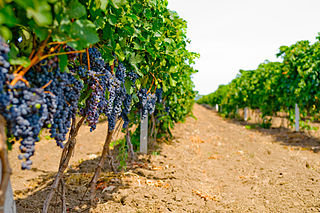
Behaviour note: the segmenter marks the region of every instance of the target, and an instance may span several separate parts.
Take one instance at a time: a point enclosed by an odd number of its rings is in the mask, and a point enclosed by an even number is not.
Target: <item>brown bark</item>
[[[97,181],[100,175],[102,169],[104,165],[107,158],[108,157],[111,162],[111,166],[112,164],[112,158],[110,155],[110,151],[109,146],[111,142],[114,130],[108,130],[108,132],[103,149],[100,160],[90,183],[91,183],[90,189],[91,187],[90,194],[90,200],[92,204],[94,201],[95,194]]]
[[[68,141],[63,149],[60,161],[59,168],[58,172],[52,185],[51,184],[51,189],[45,201],[43,206],[42,213],[47,213],[53,196],[57,190],[63,176],[64,171],[66,170],[69,163],[75,147],[76,143],[76,137],[80,128],[83,123],[86,117],[82,117],[76,126],[76,121],[75,117],[72,121],[72,124],[69,135]]]
[[[132,143],[131,142],[130,132],[128,127],[127,126],[126,133],[126,141],[128,148],[128,150],[131,161],[135,159],[135,156]]]

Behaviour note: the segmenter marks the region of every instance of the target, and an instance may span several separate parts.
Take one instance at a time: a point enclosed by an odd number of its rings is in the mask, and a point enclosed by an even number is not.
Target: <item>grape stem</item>
[[[5,127],[6,123],[4,118],[0,115],[0,155],[2,170],[1,178],[0,191],[0,213],[4,213],[4,209],[5,197],[9,181],[12,171],[10,167],[7,152],[6,140]]]
[[[35,62],[37,63],[41,61],[46,58],[53,56],[64,55],[68,54],[81,53],[85,52],[85,50],[81,50],[79,51],[75,51],[63,52],[51,54],[46,55],[41,57],[39,61]]]
[[[109,67],[111,67],[111,73],[113,76],[114,72],[114,64],[113,64]]]
[[[48,45],[63,44],[65,44],[69,42],[78,40],[80,39],[69,39],[71,40],[63,41],[58,42],[60,41],[50,42],[49,41]]]
[[[32,59],[30,63],[30,65],[25,68],[20,72],[18,74],[17,70],[15,71],[13,72],[17,74],[10,84],[12,86],[14,86],[18,81],[23,79],[24,74],[34,65],[42,54],[45,47],[51,35],[51,31],[45,40],[40,46],[37,52],[33,58]],[[31,55],[28,57],[32,57],[32,53]],[[18,69],[20,68],[21,70],[21,65]]]
[[[147,90],[147,94],[150,93],[150,92],[152,88],[154,83],[154,78],[152,82],[152,83],[148,91]]]
[[[149,71],[149,72],[152,76],[154,79],[155,80],[160,81],[158,82],[162,82],[162,80],[161,79],[157,79],[152,72]]]
[[[90,69],[90,61],[88,48],[86,48],[87,59],[88,69],[89,71]]]
[[[43,89],[44,89],[49,86],[52,82],[52,81],[51,79],[48,83],[41,87]]]

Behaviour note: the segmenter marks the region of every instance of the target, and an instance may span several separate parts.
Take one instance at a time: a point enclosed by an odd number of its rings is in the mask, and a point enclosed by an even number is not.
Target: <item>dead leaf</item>
[[[192,142],[195,143],[204,143],[204,142],[198,135],[196,136],[192,136],[190,137]]]
[[[154,166],[153,165],[152,170],[157,171],[162,170],[164,168],[160,166]]]
[[[207,159],[220,159],[222,157],[214,154],[213,154]]]
[[[192,190],[192,192],[200,197],[206,201],[208,200],[212,200],[217,201],[216,195],[210,195],[206,193],[201,192],[197,190]]]

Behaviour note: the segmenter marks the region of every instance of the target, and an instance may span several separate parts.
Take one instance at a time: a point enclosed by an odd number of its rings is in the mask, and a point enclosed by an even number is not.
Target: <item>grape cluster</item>
[[[129,119],[128,114],[129,114],[131,109],[132,95],[126,94],[123,104],[123,109],[121,113],[121,116],[124,122],[123,124],[123,128],[127,128],[129,123]]]
[[[126,79],[129,79],[132,83],[132,87],[135,88],[135,82],[138,77],[138,75],[132,71],[127,73],[125,66],[115,58],[113,66],[113,69],[102,59],[101,54],[97,48],[93,47],[94,48],[89,48],[90,70],[85,66],[74,69],[80,76],[84,76],[84,80],[91,90],[91,94],[86,101],[86,105],[84,109],[81,109],[81,114],[87,117],[86,121],[91,128],[92,132],[96,127],[100,114],[105,114],[108,118],[108,126],[109,130],[113,130],[115,127],[117,119],[121,116],[124,121],[123,128],[127,127],[129,123],[128,115],[131,109],[132,96],[127,93],[125,86]],[[82,55],[82,64],[87,64],[87,55],[86,53]]]
[[[9,71],[10,65],[8,61],[8,54],[10,50],[8,45],[0,38],[0,109],[4,109],[3,108],[8,105],[9,100],[4,91],[5,84],[7,77]]]
[[[157,88],[156,91],[157,102],[160,103],[162,102],[163,89],[161,88]]]
[[[154,112],[156,104],[157,98],[155,94],[148,93],[147,88],[146,90],[145,88],[140,90],[138,96],[140,101],[141,115],[142,119],[147,118],[145,117],[149,114],[147,113],[151,114]]]
[[[48,118],[45,124],[50,130],[51,137],[55,139],[58,146],[63,147],[63,143],[66,139],[66,135],[68,132],[71,125],[71,119],[75,117],[78,107],[78,102],[83,85],[79,80],[74,77],[72,73],[61,72],[55,57],[51,59],[45,59],[40,62],[39,73],[36,68],[29,71],[26,76],[29,81],[33,87],[40,87],[44,85],[49,84],[45,89],[48,95],[45,97],[48,101],[48,105],[50,109]]]
[[[94,48],[89,48],[90,69],[89,71],[87,66],[82,66],[76,68],[81,77],[83,75],[85,83],[90,87],[91,93],[89,97],[86,101],[85,108],[82,108],[80,112],[83,116],[86,116],[86,120],[87,124],[91,127],[90,130],[91,131],[95,130],[100,114],[105,113],[105,109],[106,109],[108,105],[108,101],[106,95],[112,86],[112,81],[113,77],[111,72],[102,58],[100,53],[98,49]],[[87,54],[83,54],[82,61],[83,64],[87,64]]]
[[[132,83],[133,87],[135,87],[135,83],[139,76],[134,72],[132,71],[130,71],[127,76]]]
[[[51,109],[48,103],[49,98],[42,88],[31,88],[27,86],[25,82],[19,81],[13,86],[9,84],[15,77],[9,73],[10,64],[7,62],[9,49],[7,45],[1,40],[0,43],[0,79],[1,83],[0,94],[0,113],[5,119],[7,123],[8,136],[13,135],[18,142],[20,139],[20,151],[23,153],[19,155],[19,159],[26,159],[22,164],[22,169],[29,169],[32,163],[30,158],[34,153],[35,142],[39,141],[39,134],[41,129],[49,117],[49,110]]]
[[[79,54],[80,53],[75,53],[71,54],[67,54],[68,60],[69,61],[75,61],[77,58]],[[67,52],[75,51],[75,49],[69,46],[66,46],[65,49],[66,53]]]
[[[94,48],[89,48],[90,64],[90,71],[86,65],[79,66],[75,63],[69,64],[68,68],[70,72],[64,72],[60,70],[58,57],[56,56],[43,60],[29,70],[24,77],[28,81],[18,81],[13,87],[9,84],[14,79],[14,75],[9,73],[10,64],[8,62],[8,57],[9,47],[1,39],[0,46],[0,112],[7,121],[8,133],[9,136],[14,136],[16,140],[20,140],[20,149],[22,153],[18,156],[22,161],[22,169],[29,169],[32,163],[29,157],[33,156],[35,143],[40,140],[39,135],[42,128],[48,128],[52,138],[54,138],[58,146],[63,147],[63,143],[66,139],[66,135],[71,125],[71,119],[74,118],[78,110],[78,103],[80,98],[80,94],[84,92],[88,94],[85,100],[85,107],[79,109],[81,115],[86,116],[86,121],[93,131],[96,127],[100,114],[105,114],[108,118],[109,130],[114,130],[117,119],[121,116],[124,121],[123,128],[127,127],[129,123],[128,115],[131,109],[132,95],[128,94],[125,87],[125,80],[128,79],[133,82],[132,87],[135,88],[135,81],[139,76],[133,72],[127,72],[125,67],[122,63],[115,60],[113,73],[110,66],[104,62],[98,49]],[[156,99],[155,95],[148,94],[145,105],[148,112],[153,112]],[[83,53],[82,64],[87,64],[87,55]],[[74,61],[77,55],[72,55],[69,60]],[[73,48],[65,48],[69,51],[73,51]],[[83,82],[87,85],[84,89]]]
[[[122,113],[122,106],[127,94],[124,83],[125,83],[126,73],[126,69],[122,63],[119,63],[117,67],[114,68],[116,69],[114,78],[112,78],[111,86],[109,90],[109,101],[108,106],[106,110],[106,114],[108,117],[108,126],[110,130],[114,130],[116,122]]]

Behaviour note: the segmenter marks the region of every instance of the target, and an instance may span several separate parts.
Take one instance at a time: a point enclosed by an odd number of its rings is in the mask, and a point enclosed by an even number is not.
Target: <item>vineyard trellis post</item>
[[[141,120],[140,138],[140,152],[146,154],[147,154],[148,135],[148,116],[145,117],[145,118]],[[142,118],[142,113],[141,116]]]
[[[3,209],[0,210],[0,212],[3,211],[1,212],[8,213],[16,213],[16,205],[14,200],[12,187],[11,182],[10,180],[9,180],[7,188],[5,197],[5,201]],[[2,168],[0,165],[0,173],[2,173]]]
[[[16,207],[13,195],[13,192],[10,180],[10,176],[11,170],[9,166],[9,165],[3,167],[2,165],[7,164],[9,163],[5,161],[8,161],[7,153],[6,145],[5,147],[6,141],[5,126],[6,122],[2,116],[0,116],[0,141],[2,148],[2,157],[1,157],[4,161],[3,163],[0,158],[0,175],[1,173],[0,177],[1,187],[1,191],[3,194],[2,190],[5,190],[5,196],[1,195],[1,199],[5,200],[1,200],[0,213],[16,213]],[[2,181],[2,177],[4,177],[5,181]]]
[[[244,121],[248,121],[248,107],[245,107],[244,110]]]
[[[300,116],[298,104],[295,104],[295,131],[297,131],[298,133],[299,129],[299,122]]]

